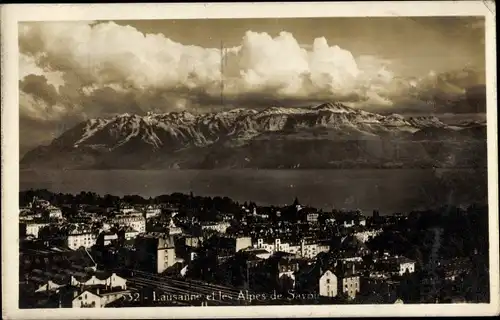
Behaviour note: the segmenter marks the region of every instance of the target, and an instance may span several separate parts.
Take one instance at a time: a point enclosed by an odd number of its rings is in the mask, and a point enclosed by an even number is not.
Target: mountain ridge
[[[428,155],[428,144],[444,144],[444,150],[452,148],[454,153],[464,153],[459,148],[469,147],[473,153],[481,150],[483,137],[481,129],[468,132],[465,127],[450,127],[435,117],[406,117],[396,114],[386,116],[348,107],[338,102],[329,102],[308,107],[271,107],[260,110],[240,108],[226,111],[194,114],[186,111],[156,114],[151,112],[144,115],[122,114],[107,118],[97,118],[83,121],[53,140],[50,145],[38,147],[28,152],[21,161],[21,166],[25,168],[49,167],[89,169],[136,168],[191,168],[195,169],[226,168],[289,168],[304,167],[314,168],[371,165],[378,167],[401,162],[400,166],[443,166],[446,161]],[[412,149],[406,152],[417,154],[417,159],[400,159],[400,147]],[[465,160],[473,165],[482,159]],[[438,158],[447,156],[436,154]]]

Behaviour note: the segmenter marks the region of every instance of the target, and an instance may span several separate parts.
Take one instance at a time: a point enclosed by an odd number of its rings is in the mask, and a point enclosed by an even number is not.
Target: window
[[[330,284],[330,279],[327,279],[326,282],[328,284]]]

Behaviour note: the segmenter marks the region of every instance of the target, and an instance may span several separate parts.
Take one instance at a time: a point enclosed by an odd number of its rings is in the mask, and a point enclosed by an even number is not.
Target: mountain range
[[[435,117],[407,117],[397,114],[383,115],[349,107],[337,102],[330,102],[315,106],[298,108],[275,107],[259,110],[243,108],[220,112],[193,114],[185,111],[160,114],[149,113],[145,115],[123,114],[108,118],[97,118],[82,122],[65,132],[46,146],[40,146],[26,153],[21,162],[21,168],[82,169],[204,169],[227,168],[278,169],[303,168],[314,169],[349,168],[486,167],[486,123],[472,122],[454,126],[445,124]]]

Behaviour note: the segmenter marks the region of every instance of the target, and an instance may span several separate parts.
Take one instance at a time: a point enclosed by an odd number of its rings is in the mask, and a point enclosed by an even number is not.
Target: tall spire
[[[297,197],[295,197],[295,199],[293,203],[293,206],[299,206],[300,204],[300,203]]]

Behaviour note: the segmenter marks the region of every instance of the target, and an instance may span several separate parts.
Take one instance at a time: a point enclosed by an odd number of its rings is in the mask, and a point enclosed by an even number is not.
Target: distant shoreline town
[[[146,198],[137,195],[117,196],[83,192],[74,195],[40,190],[20,191],[19,231],[20,267],[19,274],[20,308],[54,308],[227,305],[280,304],[333,304],[356,303],[361,304],[489,302],[488,245],[488,209],[486,205],[472,204],[466,207],[444,205],[437,209],[382,215],[377,210],[367,213],[356,210],[323,210],[304,205],[296,198],[285,206],[260,206],[251,201],[240,203],[226,197],[205,197],[179,193]]]

